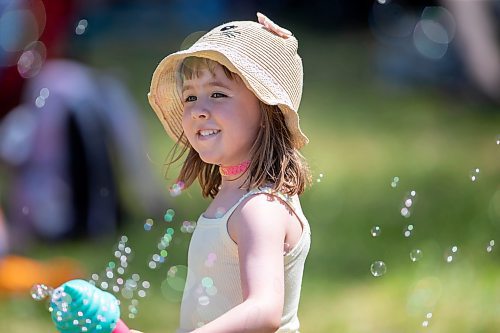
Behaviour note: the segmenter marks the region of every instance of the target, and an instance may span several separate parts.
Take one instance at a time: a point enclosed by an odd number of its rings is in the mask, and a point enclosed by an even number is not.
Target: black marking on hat
[[[228,25],[223,27],[219,30],[221,31],[225,31],[236,28],[238,27],[235,25]]]
[[[233,30],[239,26],[233,25],[228,25],[223,27],[220,30],[222,35],[227,36],[225,37],[233,38],[237,36],[237,35],[242,33],[241,32]]]

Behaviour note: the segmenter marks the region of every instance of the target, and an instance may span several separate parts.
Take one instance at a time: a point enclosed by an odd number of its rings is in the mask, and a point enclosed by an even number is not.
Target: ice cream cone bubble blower
[[[51,317],[57,329],[61,333],[129,333],[130,331],[120,318],[120,313],[119,302],[113,295],[98,288],[84,280],[72,280],[65,283],[52,291],[48,288],[42,285],[35,285],[32,290],[32,298],[40,300],[49,295]]]

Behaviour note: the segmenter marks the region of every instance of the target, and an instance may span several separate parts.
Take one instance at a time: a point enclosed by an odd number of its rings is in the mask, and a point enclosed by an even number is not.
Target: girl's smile
[[[227,77],[222,67],[218,64],[212,73],[207,69],[202,69],[197,77],[184,80],[182,87],[183,115],[182,125],[188,141],[199,154],[201,159],[207,163],[222,165],[234,165],[250,158],[250,153],[260,127],[261,113],[258,100],[255,96],[238,77],[234,79]]]

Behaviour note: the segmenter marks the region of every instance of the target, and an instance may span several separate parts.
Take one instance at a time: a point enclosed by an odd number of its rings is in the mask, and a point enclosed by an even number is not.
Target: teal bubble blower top
[[[121,324],[119,302],[112,294],[103,291],[84,280],[72,280],[67,282],[55,289],[50,300],[51,314],[52,319],[57,329],[61,333],[111,333],[119,323]]]

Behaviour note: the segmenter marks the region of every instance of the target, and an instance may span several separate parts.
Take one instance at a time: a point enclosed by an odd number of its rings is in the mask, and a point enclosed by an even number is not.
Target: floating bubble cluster
[[[385,274],[387,269],[386,266],[386,264],[382,261],[376,261],[374,262],[373,262],[370,268],[371,272],[374,277],[379,277]]]
[[[148,265],[149,269],[155,269],[165,262],[167,255],[168,257],[168,251],[165,249],[170,246],[174,233],[174,228],[167,228],[164,234],[160,239],[157,244],[157,248],[159,252],[152,255]]]
[[[49,297],[51,297],[54,289],[43,284],[36,284],[31,288],[30,293],[32,298],[37,301],[41,301]]]
[[[218,291],[216,287],[212,278],[208,276],[206,276],[202,278],[201,283],[198,288],[196,292],[200,295],[198,298],[198,303],[203,306],[209,305],[210,303],[210,296],[212,296],[216,295]]]
[[[114,257],[119,261],[118,265],[115,261],[110,261],[104,271],[100,275],[96,273],[92,274],[89,283],[101,289],[112,293],[118,298],[118,302],[125,307],[124,301],[129,300],[129,305],[126,307],[128,318],[133,319],[137,315],[139,302],[136,297],[145,298],[150,287],[149,281],[141,281],[140,274],[134,273],[127,277],[126,273],[129,266],[129,261],[133,254],[132,248],[128,244],[128,237],[124,235],[120,239],[114,252]]]
[[[401,215],[406,218],[410,217],[411,215],[411,211],[413,207],[415,201],[416,195],[416,191],[412,190],[406,195],[406,196],[403,201],[403,206],[400,211]]]

